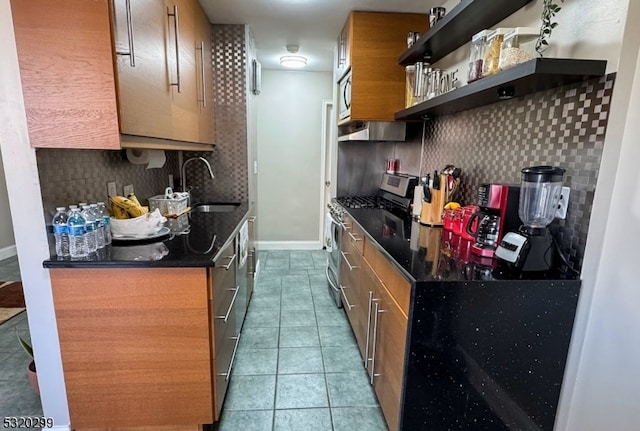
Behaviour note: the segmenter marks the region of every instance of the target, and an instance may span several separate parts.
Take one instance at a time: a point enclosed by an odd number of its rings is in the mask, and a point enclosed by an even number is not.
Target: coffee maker
[[[517,228],[521,223],[518,213],[520,186],[514,185],[489,183],[480,185],[478,193],[478,203],[480,210],[473,214],[466,226],[467,233],[475,237],[475,242],[470,251],[477,256],[493,259],[495,251],[505,232]]]
[[[554,220],[562,192],[564,169],[550,166],[535,166],[521,169],[521,193],[519,201],[519,214],[523,224],[516,230],[505,235],[495,253],[497,258],[514,268],[523,271],[548,271],[553,267],[556,256],[556,249],[554,245],[554,240],[547,227]]]

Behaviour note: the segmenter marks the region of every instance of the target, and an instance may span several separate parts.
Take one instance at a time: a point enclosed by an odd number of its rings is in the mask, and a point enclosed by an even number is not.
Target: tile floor
[[[264,251],[260,253],[261,269],[245,321],[230,385],[224,405],[221,420],[212,429],[219,431],[254,431],[271,430],[338,431],[360,429],[370,431],[387,431],[386,426],[375,396],[369,384],[354,338],[343,310],[337,308],[329,294],[324,269],[326,265],[326,251]],[[25,372],[29,359],[16,342],[15,330],[28,337],[28,324],[25,312],[0,325],[0,416],[13,415],[42,415],[40,400],[29,385]],[[10,270],[11,262],[0,261],[0,275]]]
[[[42,416],[42,409],[39,396],[33,390],[28,380],[26,370],[30,360],[18,343],[16,336],[16,330],[23,338],[30,339],[26,312],[22,312],[0,325],[0,419],[9,416]],[[9,280],[21,280],[17,257],[0,260],[0,281]]]
[[[329,294],[325,273],[327,254],[323,251],[267,251],[260,254],[262,268],[256,284],[243,329],[230,385],[223,408],[221,420],[214,429],[218,431],[255,430],[301,430],[336,431],[360,429],[369,431],[388,430],[370,384],[344,311],[337,308]]]

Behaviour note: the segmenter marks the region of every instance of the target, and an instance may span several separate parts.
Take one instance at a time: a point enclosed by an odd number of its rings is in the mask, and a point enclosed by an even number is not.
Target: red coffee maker
[[[517,229],[522,223],[518,215],[520,186],[516,185],[500,184],[489,183],[480,185],[478,192],[478,204],[480,208],[469,220],[466,226],[467,233],[475,237],[475,242],[470,251],[477,256],[493,258],[496,249],[505,233],[513,229]]]

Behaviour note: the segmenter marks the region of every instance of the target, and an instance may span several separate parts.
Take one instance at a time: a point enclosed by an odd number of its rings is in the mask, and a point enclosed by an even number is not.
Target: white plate
[[[113,234],[112,237],[118,240],[144,240],[151,239],[167,235],[172,231],[167,227],[162,227],[157,231],[153,233],[145,235],[138,235],[134,236],[130,235],[117,235]]]

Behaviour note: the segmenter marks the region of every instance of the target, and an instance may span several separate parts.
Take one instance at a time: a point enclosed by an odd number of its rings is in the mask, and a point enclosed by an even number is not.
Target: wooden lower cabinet
[[[347,241],[343,241],[341,253],[340,274],[341,278],[340,287],[343,305],[361,352],[363,355],[366,338],[363,315],[364,309],[361,299],[361,280],[363,264],[363,258],[354,246]]]
[[[234,241],[220,254],[218,265],[210,270],[211,278],[210,283],[212,296],[210,305],[211,313],[211,320],[213,328],[211,334],[212,354],[213,362],[212,371],[215,383],[214,412],[214,420],[219,419],[224,399],[228,386],[233,362],[240,337],[240,329],[242,324],[239,320],[238,310],[240,293],[240,287],[237,282],[236,277],[237,256]],[[241,303],[246,307],[246,302]]]
[[[391,431],[398,430],[405,355],[408,319],[388,289],[364,258],[361,273],[360,296],[359,303],[363,304],[361,313],[363,330],[365,335],[364,346],[361,350],[369,376],[388,426]]]
[[[143,268],[81,269],[50,269],[53,295],[71,424],[74,429],[123,429],[135,427],[172,425],[176,428],[213,422],[210,329],[205,270],[201,268]]]
[[[371,354],[372,361],[368,362],[368,372],[372,375],[373,385],[382,410],[390,430],[397,430],[399,423],[400,406],[406,344],[406,338],[408,322],[398,306],[382,283],[376,286],[373,300],[371,316],[372,324],[371,332],[372,340]]]
[[[247,300],[239,301],[240,291],[236,281],[235,241],[222,252],[215,268],[159,268],[51,269],[50,273],[71,424],[75,431],[144,431],[148,430],[195,431],[218,420],[229,382],[242,327],[240,306],[247,307]]]

